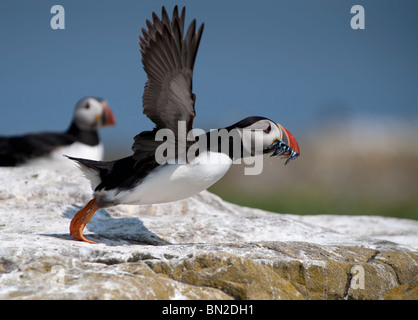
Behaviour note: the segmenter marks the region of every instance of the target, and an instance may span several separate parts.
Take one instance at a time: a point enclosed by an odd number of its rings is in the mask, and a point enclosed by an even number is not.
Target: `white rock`
[[[418,251],[418,221],[374,216],[342,216],[322,215],[302,216],[272,213],[233,205],[206,191],[188,199],[166,204],[143,206],[121,206],[98,210],[87,226],[84,235],[99,244],[89,244],[74,240],[68,233],[69,223],[75,213],[85,205],[92,194],[89,183],[77,170],[61,172],[30,168],[0,168],[0,260],[0,294],[0,298],[20,297],[33,297],[33,291],[27,286],[36,286],[36,275],[28,274],[24,266],[33,265],[39,259],[52,258],[48,271],[55,265],[64,267],[67,273],[78,264],[92,263],[92,268],[101,269],[96,261],[112,261],[116,263],[152,259],[166,261],[172,257],[181,260],[202,252],[223,252],[267,263],[278,260],[278,252],[263,244],[267,243],[283,243],[302,242],[324,246],[353,246],[378,250],[405,250],[414,252]],[[29,285],[18,279],[23,273],[32,280]],[[50,292],[39,284],[37,291]],[[77,291],[73,285],[67,292]],[[5,271],[1,271],[2,260]],[[26,296],[21,292],[30,292]]]

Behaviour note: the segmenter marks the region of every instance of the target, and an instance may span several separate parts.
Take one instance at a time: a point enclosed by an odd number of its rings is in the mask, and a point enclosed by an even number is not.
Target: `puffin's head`
[[[289,163],[290,160],[298,158],[300,154],[300,150],[297,141],[289,131],[279,124],[263,117],[248,117],[233,125],[235,128],[243,130],[249,130],[258,132],[259,133],[251,136],[251,146],[262,146],[263,154],[272,153],[271,156],[276,156],[287,157],[285,164]]]
[[[90,130],[94,131],[101,127],[113,125],[115,124],[115,119],[113,114],[110,108],[104,100],[100,98],[90,97],[85,97],[80,100],[76,105],[74,113],[74,121],[77,126],[78,127],[83,130]]]

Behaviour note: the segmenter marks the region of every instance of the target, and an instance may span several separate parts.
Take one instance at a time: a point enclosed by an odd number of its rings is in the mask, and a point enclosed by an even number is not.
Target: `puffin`
[[[34,133],[16,136],[0,137],[0,166],[28,166],[45,167],[54,169],[73,168],[73,163],[62,155],[71,155],[89,158],[96,160],[103,160],[104,150],[103,146],[99,139],[98,130],[101,127],[110,126],[115,124],[115,118],[112,111],[104,99],[97,97],[84,97],[77,102],[75,106],[73,118],[71,123],[67,130],[63,132],[46,132]]]
[[[269,154],[286,158],[286,164],[300,155],[298,143],[292,134],[281,125],[267,118],[259,116],[248,117],[230,126],[204,133],[193,128],[196,96],[192,89],[193,70],[196,56],[203,30],[204,24],[197,28],[195,18],[186,30],[184,25],[185,19],[185,6],[180,12],[176,5],[170,18],[164,6],[160,17],[153,12],[152,21],[146,20],[147,29],[142,28],[142,35],[138,36],[143,67],[147,75],[142,100],[143,112],[155,125],[154,130],[144,131],[135,136],[131,155],[123,158],[111,161],[99,161],[69,156],[76,163],[90,183],[93,191],[93,197],[71,220],[69,230],[71,235],[76,239],[90,243],[96,243],[83,235],[83,230],[98,209],[122,204],[133,205],[156,204],[184,199],[194,195],[208,188],[224,176],[234,161],[257,154]]]

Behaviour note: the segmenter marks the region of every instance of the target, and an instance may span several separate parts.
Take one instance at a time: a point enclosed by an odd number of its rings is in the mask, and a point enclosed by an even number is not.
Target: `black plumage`
[[[0,137],[0,166],[16,166],[24,163],[29,160],[47,155],[57,148],[70,145],[77,141],[92,146],[99,144],[99,137],[97,131],[92,131],[82,130],[76,126],[73,121],[68,130],[64,132],[46,132],[7,137]]]

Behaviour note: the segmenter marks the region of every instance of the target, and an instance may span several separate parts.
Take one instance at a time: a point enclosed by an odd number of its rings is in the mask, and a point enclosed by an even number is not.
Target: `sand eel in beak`
[[[98,129],[105,126],[115,125],[115,121],[113,113],[105,101],[100,98],[87,97],[80,100],[75,106],[73,119],[68,129],[63,132],[46,132],[7,137],[0,137],[0,166],[35,166],[56,169],[69,168],[73,167],[72,163],[62,155],[69,155],[85,157],[97,160],[103,160],[103,147],[99,140]]]
[[[171,20],[163,6],[161,19],[153,12],[152,21],[146,21],[147,30],[143,29],[139,41],[142,57],[142,61],[147,77],[143,95],[143,113],[155,123],[155,130],[142,132],[134,138],[132,155],[118,160],[105,162],[71,157],[78,165],[90,182],[94,193],[93,199],[75,215],[70,224],[70,234],[79,240],[94,243],[83,235],[83,230],[98,209],[121,204],[153,204],[174,201],[186,198],[205,190],[225,175],[234,160],[245,156],[245,152],[251,155],[252,151],[244,142],[245,132],[258,132],[250,137],[250,141],[260,146],[261,153],[273,153],[293,159],[299,154],[299,147],[291,134],[275,122],[263,117],[249,117],[219,131],[238,138],[234,140],[228,138],[226,148],[209,133],[203,133],[195,137],[193,130],[196,97],[192,91],[193,68],[203,29],[203,23],[198,29],[194,19],[187,29],[184,28],[185,7],[180,14],[176,5]],[[159,139],[158,135],[163,131],[167,133],[167,139]],[[167,152],[160,152],[161,147],[168,146]]]

